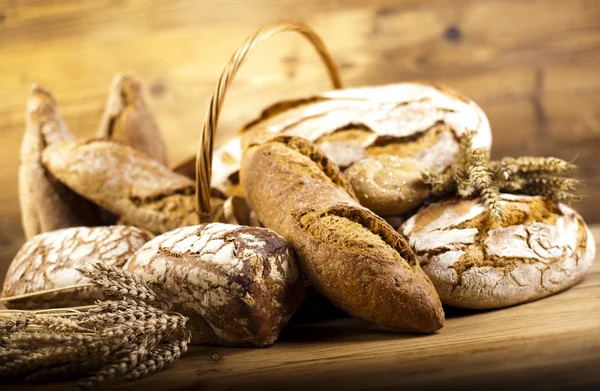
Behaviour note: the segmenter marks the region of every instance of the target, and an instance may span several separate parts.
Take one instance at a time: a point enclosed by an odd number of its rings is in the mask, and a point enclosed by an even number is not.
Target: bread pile
[[[96,139],[76,140],[63,122],[52,94],[38,85],[32,89],[28,104],[27,125],[22,145],[19,184],[24,231],[29,239],[14,258],[4,282],[3,296],[17,296],[6,304],[13,308],[48,308],[89,304],[105,294],[88,284],[77,270],[95,262],[133,272],[176,311],[190,318],[187,326],[195,343],[266,346],[274,343],[283,327],[302,303],[305,293],[304,280],[341,310],[357,318],[395,329],[431,333],[444,326],[443,304],[478,309],[506,307],[545,297],[576,284],[591,266],[596,246],[583,218],[563,202],[571,198],[570,164],[554,158],[525,158],[490,161],[491,131],[486,115],[473,101],[446,87],[425,83],[404,83],[386,86],[339,90],[272,106],[214,154],[211,223],[201,222],[196,210],[194,181],[188,177],[190,164],[168,169],[164,142],[149,108],[145,105],[140,81],[120,74],[114,81]],[[29,295],[49,289],[47,294]]]

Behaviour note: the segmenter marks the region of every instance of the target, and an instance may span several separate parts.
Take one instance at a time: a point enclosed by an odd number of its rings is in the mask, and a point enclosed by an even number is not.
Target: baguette
[[[341,309],[358,318],[392,328],[431,333],[444,325],[444,314],[439,298],[431,282],[421,269],[405,239],[381,218],[359,204],[351,187],[341,174],[338,167],[310,142],[296,137],[279,136],[263,144],[251,146],[244,153],[240,174],[246,197],[262,224],[283,236],[296,250],[300,267],[317,290]]]
[[[26,128],[21,146],[19,172],[19,196],[23,228],[27,239],[41,233],[74,226],[88,226],[97,225],[100,221],[98,209],[93,205],[73,192],[61,183],[46,170],[42,163],[42,153],[46,147],[59,142],[75,140],[75,136],[69,131],[59,112],[56,101],[50,91],[38,85],[34,85],[31,90],[27,106],[26,123]]]

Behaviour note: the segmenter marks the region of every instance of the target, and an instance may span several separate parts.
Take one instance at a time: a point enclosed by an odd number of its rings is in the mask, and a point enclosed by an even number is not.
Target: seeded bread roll
[[[172,303],[173,309],[190,318],[187,324],[192,333],[192,342],[233,346],[251,344],[257,346],[266,346],[275,342],[282,328],[300,305],[304,297],[304,289],[298,273],[293,252],[279,235],[268,229],[214,223],[175,229],[157,237],[142,247],[126,264],[125,269],[135,273],[155,291]]]
[[[446,200],[426,207],[411,218],[400,229],[407,236],[424,270],[434,283],[443,302],[458,307],[479,309],[500,308],[539,299],[568,288],[579,281],[592,264],[595,254],[594,239],[581,217],[572,209],[563,204],[555,205],[538,197],[502,194],[500,202],[504,215],[504,222],[492,222],[486,217],[486,208],[476,200]]]
[[[19,172],[19,193],[22,221],[25,236],[29,239],[40,233],[56,230],[73,226],[83,226],[97,225],[99,221],[99,213],[96,207],[70,190],[49,173],[42,164],[42,152],[48,146],[59,142],[75,140],[75,136],[69,131],[60,114],[55,99],[49,91],[38,85],[33,85],[28,101],[26,119],[26,128],[21,146]]]
[[[167,161],[166,147],[162,136],[152,113],[144,101],[142,82],[129,75],[117,74],[112,82],[106,105],[97,134],[98,138],[104,138],[130,146],[146,154],[150,157],[166,165]]]
[[[141,246],[151,238],[150,234],[138,228],[129,226],[105,226],[92,228],[84,227],[76,227],[58,230],[37,235],[25,243],[17,253],[8,270],[4,282],[2,296],[13,296],[85,283],[89,281],[76,270],[98,262],[104,265],[121,267]],[[62,307],[92,304],[97,299],[105,298],[101,291],[93,287],[85,287],[6,302],[8,307],[24,309]]]
[[[260,145],[252,146],[245,151],[240,175],[247,199],[263,225],[282,235],[295,248],[300,267],[318,291],[340,308],[358,318],[393,328],[426,332],[432,332],[442,327],[444,319],[443,309],[432,284],[420,268],[412,251],[404,239],[382,219],[358,203],[350,186],[341,175],[338,167],[310,142],[299,138],[282,136]]]
[[[403,214],[419,206],[429,195],[429,190],[422,179],[422,173],[427,167],[418,160],[410,158],[403,158],[392,155],[384,154],[366,158],[355,163],[344,172],[345,175],[362,204],[380,216],[394,216]]]

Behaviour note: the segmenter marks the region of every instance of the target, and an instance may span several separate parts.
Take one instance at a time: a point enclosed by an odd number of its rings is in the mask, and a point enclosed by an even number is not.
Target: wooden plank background
[[[30,84],[37,81],[54,91],[69,127],[81,138],[95,133],[111,78],[118,72],[131,72],[147,82],[149,104],[153,108],[167,140],[172,164],[193,154],[209,97],[220,71],[237,46],[260,25],[271,20],[293,18],[307,22],[321,34],[338,63],[346,86],[380,84],[418,79],[436,80],[450,85],[476,100],[488,114],[494,133],[493,155],[549,154],[577,162],[587,185],[580,193],[585,197],[576,206],[590,223],[600,221],[600,209],[595,206],[600,192],[600,169],[596,159],[600,151],[600,0],[436,0],[423,2],[419,0],[390,1],[380,0],[213,0],[209,1],[109,0],[86,1],[0,0],[0,278],[23,240],[17,197],[18,152],[23,130],[26,98]],[[222,142],[245,122],[255,117],[261,108],[279,99],[301,96],[329,88],[323,69],[312,49],[302,39],[288,34],[272,39],[257,50],[238,77],[228,97],[218,142]]]

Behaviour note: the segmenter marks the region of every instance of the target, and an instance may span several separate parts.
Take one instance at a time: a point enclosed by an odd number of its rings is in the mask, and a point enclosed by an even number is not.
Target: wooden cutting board
[[[474,311],[446,308],[446,326],[435,335],[417,335],[397,332],[338,315],[337,319],[319,320],[293,319],[274,346],[267,348],[239,348],[193,347],[182,359],[156,375],[147,379],[115,386],[116,390],[166,391],[171,390],[350,390],[474,389],[583,390],[600,389],[600,263],[598,258],[583,282],[568,290],[545,299],[515,307],[492,311]],[[38,387],[44,389],[65,389],[65,383]],[[600,225],[593,228],[596,243],[600,242]]]

